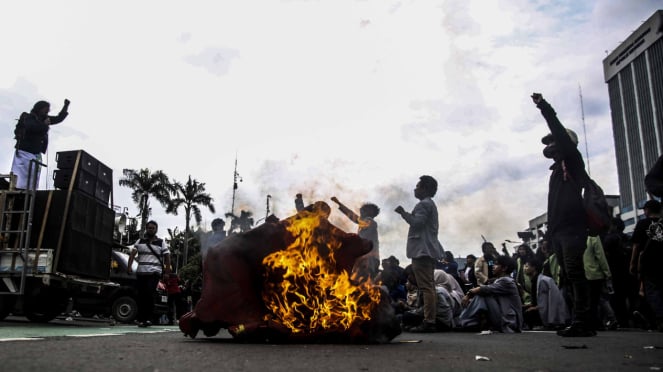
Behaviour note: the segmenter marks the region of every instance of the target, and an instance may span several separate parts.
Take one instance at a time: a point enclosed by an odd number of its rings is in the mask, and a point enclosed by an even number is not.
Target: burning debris
[[[245,233],[230,236],[218,245],[209,249],[204,266],[204,283],[202,295],[194,310],[180,319],[180,329],[188,336],[195,337],[200,329],[206,336],[213,336],[222,328],[227,328],[234,338],[251,341],[292,342],[332,342],[383,343],[388,342],[400,333],[400,327],[389,301],[388,294],[363,273],[362,256],[371,250],[371,243],[355,234],[344,232],[327,221],[330,209],[324,202],[317,202],[291,217],[280,221],[272,217],[264,224]]]

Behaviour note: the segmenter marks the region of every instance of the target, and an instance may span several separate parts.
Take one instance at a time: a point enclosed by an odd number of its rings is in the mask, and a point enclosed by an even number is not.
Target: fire
[[[341,242],[330,233],[330,229],[334,228],[326,219],[325,213],[320,211],[303,211],[288,221],[287,230],[295,240],[284,250],[275,252],[265,257],[262,261],[267,271],[266,282],[262,295],[263,301],[271,314],[265,315],[265,320],[278,323],[298,334],[311,334],[325,332],[345,331],[357,324],[371,319],[371,314],[380,301],[380,291],[370,279],[351,274],[347,271],[337,269],[335,254],[341,247]]]

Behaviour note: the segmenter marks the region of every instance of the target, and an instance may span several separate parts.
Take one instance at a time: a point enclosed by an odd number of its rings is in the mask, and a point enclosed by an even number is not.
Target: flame
[[[337,272],[334,255],[341,246],[341,242],[330,233],[329,224],[321,213],[303,211],[290,220],[286,230],[296,239],[284,250],[275,252],[265,257],[263,263],[267,271],[267,279],[262,296],[265,304],[272,313],[265,316],[265,320],[275,321],[290,329],[293,333],[310,334],[321,332],[345,331],[354,325],[369,320],[372,312],[380,300],[380,291],[370,279],[353,276],[345,270]]]

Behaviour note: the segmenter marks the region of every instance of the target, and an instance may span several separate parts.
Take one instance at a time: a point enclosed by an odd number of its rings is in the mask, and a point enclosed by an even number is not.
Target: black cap
[[[641,209],[646,209],[650,210],[650,212],[656,213],[660,212],[661,208],[661,204],[659,201],[655,200],[651,199],[653,200],[648,200],[643,206]]]

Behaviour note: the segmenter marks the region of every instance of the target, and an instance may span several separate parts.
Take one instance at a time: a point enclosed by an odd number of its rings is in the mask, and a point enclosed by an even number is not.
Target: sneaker
[[[141,328],[144,328],[148,326],[147,323],[148,322],[138,322],[137,326]]]
[[[618,324],[617,320],[610,320],[606,322],[606,328],[609,330],[616,330],[619,328],[619,324]]]
[[[596,332],[583,326],[584,325],[574,324],[564,329],[557,331],[557,335],[564,337],[589,337],[596,336]]]
[[[430,322],[425,321],[420,324],[420,325],[413,327],[409,329],[409,332],[416,333],[428,333],[437,332],[437,328],[435,324]]]
[[[148,321],[145,322],[145,326],[147,327],[152,326],[152,322],[148,320]]]

